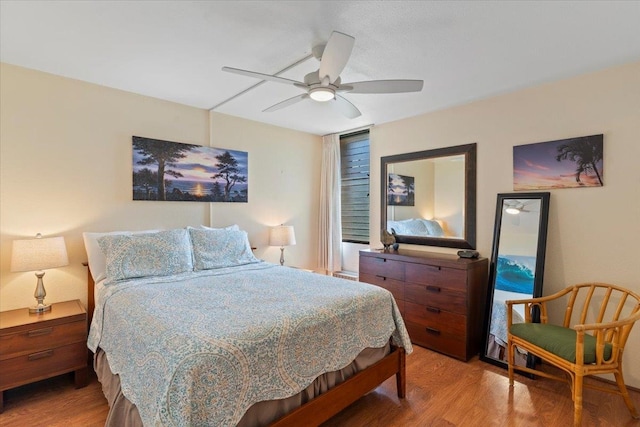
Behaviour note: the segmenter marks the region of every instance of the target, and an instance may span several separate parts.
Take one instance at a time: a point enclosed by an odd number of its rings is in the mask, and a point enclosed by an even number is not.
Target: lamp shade
[[[11,272],[39,271],[69,265],[64,238],[60,237],[43,238],[39,238],[22,240],[14,240],[12,245]]]
[[[295,235],[293,226],[287,226],[282,225],[270,228],[269,243],[270,246],[278,246],[282,247],[296,244]]]

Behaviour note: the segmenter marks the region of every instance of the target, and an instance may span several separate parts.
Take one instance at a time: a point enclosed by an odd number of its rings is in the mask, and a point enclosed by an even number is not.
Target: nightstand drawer
[[[86,341],[86,321],[79,321],[51,326],[44,324],[40,325],[36,324],[32,329],[11,334],[0,336],[0,360],[15,356],[26,354],[49,348],[53,345],[60,346],[77,342],[82,342]]]
[[[59,347],[47,349],[7,359],[0,361],[0,390],[3,390],[31,382],[36,381],[79,369],[86,368],[87,362],[87,349],[85,341]]]

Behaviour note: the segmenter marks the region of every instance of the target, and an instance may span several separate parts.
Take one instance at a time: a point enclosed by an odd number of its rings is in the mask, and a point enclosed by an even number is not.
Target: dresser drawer
[[[412,342],[419,345],[466,361],[468,359],[466,353],[467,353],[466,344],[464,337],[460,337],[442,332],[434,328],[428,328],[407,320],[405,323]]]
[[[419,305],[405,300],[405,320],[407,321],[426,328],[430,328],[439,332],[456,336],[465,339],[466,335],[466,324],[467,320],[466,316],[445,311],[435,307]]]
[[[412,283],[405,283],[405,300],[413,302],[419,305],[434,307],[441,310],[459,314],[466,315],[467,311],[467,296],[463,293],[452,291],[449,289],[432,285],[419,285]]]
[[[433,286],[455,290],[462,292],[466,292],[467,286],[467,272],[464,270],[460,270],[453,268],[449,268],[430,265],[411,263],[407,263],[405,269],[406,281],[413,283]]]
[[[0,360],[17,355],[36,352],[36,351],[49,348],[53,345],[60,346],[76,342],[86,341],[87,326],[85,320],[60,324],[52,326],[42,325],[34,325],[32,329],[0,336]]]
[[[401,301],[405,299],[404,294],[404,282],[397,280],[393,279],[364,273],[360,273],[359,278],[360,281],[376,285],[385,289],[389,290],[393,295],[396,301],[396,302]]]
[[[24,384],[79,369],[86,368],[87,364],[87,350],[86,343],[83,341],[76,343],[30,353],[0,361],[0,390],[11,388]]]
[[[366,274],[370,276],[378,276],[382,278],[393,279],[401,281],[404,281],[405,273],[405,266],[403,262],[389,259],[382,257],[361,256],[359,262],[359,270],[360,274]]]

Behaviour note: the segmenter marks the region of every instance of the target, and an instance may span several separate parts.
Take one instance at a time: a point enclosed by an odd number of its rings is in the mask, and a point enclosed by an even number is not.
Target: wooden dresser
[[[51,311],[40,314],[30,314],[27,308],[1,312],[0,317],[0,413],[3,408],[3,391],[14,387],[69,372],[75,371],[75,387],[84,387],[87,383],[87,313],[79,300],[51,304]]]
[[[379,250],[360,250],[359,267],[359,280],[386,288],[393,294],[402,314],[412,342],[465,361],[477,354],[481,347],[488,278],[488,262],[487,258],[465,259],[453,255],[400,249],[396,252],[386,252]]]

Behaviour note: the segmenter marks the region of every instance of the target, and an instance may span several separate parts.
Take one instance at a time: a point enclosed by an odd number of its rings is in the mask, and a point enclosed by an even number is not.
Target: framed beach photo
[[[221,202],[248,202],[248,152],[208,147],[133,136],[132,158],[133,182],[132,180],[133,200],[176,201]]]
[[[600,187],[604,185],[603,176],[603,134],[523,145],[513,147],[513,183],[515,191],[522,191],[585,187]]]

